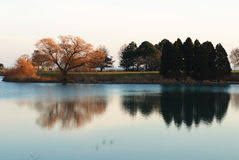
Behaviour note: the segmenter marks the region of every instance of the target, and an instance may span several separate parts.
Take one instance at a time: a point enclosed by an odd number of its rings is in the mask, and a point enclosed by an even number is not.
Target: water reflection
[[[227,111],[230,99],[230,94],[226,91],[228,87],[223,87],[221,90],[217,88],[199,88],[189,87],[187,88],[162,86],[158,93],[140,92],[132,94],[131,92],[125,94],[121,94],[120,102],[115,102],[128,113],[132,116],[136,116],[139,113],[146,117],[150,117],[154,113],[160,114],[167,126],[170,126],[173,122],[179,129],[183,124],[190,128],[192,125],[199,126],[201,122],[210,126],[215,119],[220,124]],[[71,99],[67,98],[64,101],[61,97],[59,100],[48,99],[44,99],[31,102],[21,102],[21,104],[29,106],[37,111],[39,115],[36,121],[37,124],[44,128],[52,128],[59,124],[61,128],[65,128],[67,129],[81,127],[87,123],[91,122],[95,116],[103,114],[106,110],[108,95],[96,96],[98,95],[92,95],[90,96],[84,96],[72,98]],[[114,115],[119,113],[111,113]]]
[[[56,124],[60,124],[61,128],[69,129],[72,128],[81,127],[92,120],[95,116],[103,114],[106,110],[106,99],[103,97],[84,97],[80,98],[77,98],[73,100],[69,100],[59,101],[49,100],[33,102],[27,102],[28,106],[34,107],[39,113],[39,116],[36,121],[38,125],[39,125],[44,128],[51,128],[55,127]],[[21,102],[22,105],[25,102]]]
[[[147,117],[154,113],[159,113],[163,118],[166,124],[170,125],[173,121],[178,128],[184,123],[187,127],[191,127],[194,123],[196,127],[202,122],[209,125],[215,120],[220,123],[227,112],[228,106],[230,99],[230,95],[226,92],[212,92],[204,90],[200,91],[188,90],[187,89],[182,91],[177,89],[171,90],[164,86],[160,94],[156,94],[134,95],[122,96],[122,105],[125,111],[127,111],[131,116],[135,116],[139,111],[143,115]]]
[[[231,94],[231,103],[234,108],[239,109],[239,94]]]

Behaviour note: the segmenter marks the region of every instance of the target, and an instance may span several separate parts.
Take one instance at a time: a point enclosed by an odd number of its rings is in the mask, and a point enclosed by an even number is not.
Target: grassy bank
[[[181,78],[177,79],[167,79],[160,76],[159,72],[155,71],[151,71],[153,72],[69,72],[68,77],[68,82],[71,83],[92,83],[97,84],[95,83],[112,84],[207,84],[205,85],[224,84],[239,83],[239,72],[237,71],[232,72],[231,75],[227,76],[223,81],[207,81],[209,80],[203,81],[196,81],[190,78],[186,77]],[[62,83],[62,75],[58,72],[42,72],[38,74],[39,79],[4,79],[5,81],[18,82],[22,82],[43,83]]]
[[[159,73],[160,72],[155,71],[153,72],[70,72],[68,75],[68,81],[70,82],[89,83],[126,83],[130,84],[137,83],[144,83],[148,84],[153,83],[159,83],[160,78]],[[57,72],[44,72],[37,74],[41,77],[51,77],[51,78],[60,80],[61,79],[61,74]]]

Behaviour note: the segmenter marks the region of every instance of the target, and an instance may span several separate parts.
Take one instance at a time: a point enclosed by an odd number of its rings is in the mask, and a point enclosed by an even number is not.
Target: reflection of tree
[[[179,127],[183,123],[185,123],[189,128],[195,122],[196,126],[200,124],[201,120],[202,121],[208,124],[211,124],[215,117],[220,123],[225,114],[227,110],[229,101],[230,99],[230,95],[226,93],[201,92],[196,92],[188,91],[190,92],[185,91],[187,92],[163,92],[161,98],[161,113],[165,121],[168,125],[174,120],[175,124]]]
[[[130,96],[123,96],[123,105],[124,109],[128,112],[133,116],[134,116],[138,113],[136,112],[140,112],[144,115],[147,116],[149,115],[156,110],[159,110],[156,108],[160,108],[160,103],[159,96],[157,95],[134,95]]]
[[[122,102],[124,109],[128,112],[133,116],[135,116],[139,110],[144,116],[150,116],[151,113],[155,112],[159,112],[162,116],[166,124],[170,125],[173,120],[178,128],[184,123],[188,127],[192,126],[193,122],[197,127],[201,122],[203,122],[210,125],[215,118],[220,123],[222,119],[225,116],[230,98],[230,94],[223,92],[218,92],[196,91],[189,91],[167,90],[163,89],[162,93],[157,95],[154,94],[152,95],[124,96],[122,98]]]
[[[40,114],[39,118],[37,120],[37,124],[38,124],[43,127],[52,128],[57,124],[55,123],[60,123],[61,127],[64,128],[69,128],[80,127],[84,125],[85,123],[90,122],[93,118],[94,116],[99,115],[105,112],[106,110],[106,102],[105,98],[99,97],[85,97],[81,99],[80,99],[61,101],[56,101],[36,102],[31,104],[37,109],[37,110]]]
[[[231,94],[231,102],[232,106],[236,108],[237,109],[239,109],[239,94],[235,93],[237,94]]]

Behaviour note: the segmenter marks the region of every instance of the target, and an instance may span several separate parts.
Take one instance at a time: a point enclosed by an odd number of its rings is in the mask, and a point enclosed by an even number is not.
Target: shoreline
[[[67,81],[62,81],[62,75],[57,72],[39,72],[35,78],[20,78],[22,79],[4,76],[2,80],[6,82],[25,83],[70,83],[93,84],[150,84],[173,85],[218,85],[218,86],[222,85],[239,84],[239,73],[232,73],[226,77],[222,80],[195,80],[190,77],[183,76],[176,78],[168,78],[160,76],[159,72],[70,72],[68,75]]]
[[[139,84],[158,85],[196,85],[215,86],[221,86],[235,84],[239,84],[239,82],[231,81],[221,81],[217,82],[213,81],[209,81],[205,82],[201,81],[196,81],[192,82],[184,81],[185,82],[169,79],[165,79],[160,82],[158,81],[149,82],[141,81],[143,82],[138,81],[132,82],[133,81],[127,82],[128,81],[123,82],[115,81],[116,82],[102,81],[87,81],[89,82],[81,81],[71,81],[65,82],[58,80],[35,80],[31,79],[19,80],[4,80],[4,77],[2,80],[3,82],[14,83],[55,83],[64,84],[62,83],[75,84],[77,83],[82,84],[128,84]]]

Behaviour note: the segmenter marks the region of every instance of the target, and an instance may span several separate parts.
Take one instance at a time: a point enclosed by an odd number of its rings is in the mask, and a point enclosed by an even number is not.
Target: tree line
[[[134,42],[123,46],[120,51],[120,66],[126,71],[160,71],[160,75],[169,78],[176,78],[191,77],[197,80],[222,79],[231,72],[230,64],[225,50],[221,44],[217,44],[215,48],[212,43],[208,41],[201,43],[197,40],[193,43],[190,37],[183,43],[179,38],[173,43],[166,39],[163,40],[157,44],[154,45],[146,40],[139,46]],[[103,46],[94,49],[92,45],[88,43],[79,37],[69,36],[60,36],[57,41],[51,38],[45,38],[38,41],[34,52],[31,57],[25,55],[18,58],[15,67],[10,70],[8,75],[15,77],[19,75],[21,77],[35,77],[36,73],[40,71],[44,68],[51,68],[58,71],[63,75],[63,79],[66,80],[69,71],[93,71],[98,70],[102,71],[106,68],[112,67],[114,62],[113,58],[109,54],[107,48]]]
[[[211,42],[207,41],[201,44],[197,39],[195,42],[192,42],[191,38],[187,38],[184,44],[179,38],[173,43],[166,39],[163,40],[157,44],[154,45],[147,41],[143,42],[138,48],[136,43],[134,42],[122,47],[120,51],[120,65],[124,70],[129,71],[153,71],[157,70],[160,71],[160,74],[166,77],[173,78],[188,76],[198,80],[215,79],[222,79],[231,72],[231,69],[226,50],[225,50],[221,44],[217,44],[215,48]]]

